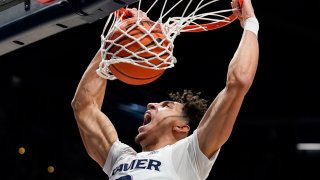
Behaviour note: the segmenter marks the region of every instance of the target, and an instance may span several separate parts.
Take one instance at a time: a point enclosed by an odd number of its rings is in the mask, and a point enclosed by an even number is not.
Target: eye
[[[163,104],[163,108],[164,107],[172,108],[172,103],[171,102],[167,102]]]
[[[164,102],[161,104],[161,107],[168,107],[168,103]]]
[[[172,108],[173,107],[173,103],[169,101],[164,101],[166,102],[162,102],[161,105],[163,107]]]

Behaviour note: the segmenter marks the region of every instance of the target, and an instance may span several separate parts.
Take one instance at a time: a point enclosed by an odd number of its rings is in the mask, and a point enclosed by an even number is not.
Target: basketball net
[[[164,0],[160,15],[157,21],[154,21],[153,26],[149,29],[147,29],[141,25],[141,21],[146,19],[148,14],[159,1],[160,0],[155,0],[145,13],[138,13],[136,21],[131,27],[125,30],[120,27],[123,22],[127,20],[125,7],[110,14],[104,27],[101,37],[101,45],[100,50],[102,54],[102,59],[97,70],[98,75],[106,79],[112,80],[117,79],[112,73],[108,67],[113,64],[120,63],[128,63],[145,68],[157,70],[172,68],[178,60],[173,56],[174,42],[175,38],[182,32],[199,32],[211,30],[208,26],[204,26],[202,22],[209,22],[209,26],[216,23],[221,23],[228,24],[234,20],[229,17],[222,15],[223,13],[232,11],[232,8],[210,12],[199,13],[200,10],[219,0],[200,0],[196,6],[196,8],[187,14],[187,11],[190,11],[190,6],[193,0],[180,0],[172,6],[169,10],[165,11],[168,0]],[[187,1],[187,5],[185,6],[181,16],[177,17],[167,17],[169,13],[175,9],[182,1]],[[154,29],[159,27],[166,38],[158,42],[156,39],[151,33]],[[128,33],[137,27],[143,30],[145,34],[137,39]],[[148,37],[152,38],[156,45],[151,47],[144,46],[140,41],[143,38]],[[139,43],[141,47],[139,52],[133,52],[126,48],[134,43]],[[132,41],[124,45],[117,43],[118,40],[125,37],[129,37]],[[122,32],[117,38],[113,39],[111,37],[116,30]],[[148,53],[154,55],[149,58],[138,56],[143,53]],[[126,51],[129,55],[125,57],[120,57],[118,52],[122,52]],[[120,47],[116,52],[110,52],[110,48],[115,46]],[[159,48],[163,49],[163,52],[154,53],[152,49]],[[138,12],[140,9],[142,0],[139,0],[138,7]],[[151,63],[155,59],[160,60],[160,63]],[[162,54],[170,54],[163,59]],[[164,46],[164,41],[170,42],[165,44]]]

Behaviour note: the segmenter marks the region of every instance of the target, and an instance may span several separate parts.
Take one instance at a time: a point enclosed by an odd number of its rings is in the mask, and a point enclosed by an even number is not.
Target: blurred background
[[[294,179],[319,179],[320,147],[320,118],[319,103],[320,97],[318,60],[320,36],[316,18],[319,5],[318,1],[309,1],[285,0],[276,2],[251,0],[260,23],[259,39],[260,45],[260,61],[255,80],[244,102],[231,136],[224,146],[210,174],[209,179],[222,180],[256,180],[289,178]],[[87,154],[82,143],[70,104],[82,74],[100,46],[100,35],[107,18],[100,18],[99,20],[68,29],[7,53],[1,54],[0,60],[0,179],[7,180],[29,179],[34,180],[100,180],[109,178]],[[225,84],[227,66],[238,45],[242,31],[237,20],[229,25],[213,31],[198,33],[182,33],[176,38],[174,54],[178,61],[175,67],[167,70],[157,81],[141,86],[127,85],[118,80],[110,81],[108,85],[103,110],[114,123],[121,141],[133,146],[138,152],[141,148],[133,142],[148,102],[157,102],[167,98],[166,93],[190,88],[203,91],[203,96],[212,101]]]

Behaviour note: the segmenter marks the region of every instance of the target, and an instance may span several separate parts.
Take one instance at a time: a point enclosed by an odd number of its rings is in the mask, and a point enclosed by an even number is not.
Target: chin
[[[134,139],[136,144],[140,144],[140,143],[142,140],[143,139],[140,133],[134,138],[136,139]]]

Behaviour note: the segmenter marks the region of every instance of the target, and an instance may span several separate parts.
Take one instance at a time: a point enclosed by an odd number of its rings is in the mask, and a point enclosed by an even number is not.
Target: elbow
[[[252,84],[252,80],[253,81],[249,74],[241,72],[232,72],[228,77],[227,83],[227,87],[230,88],[234,88],[245,93],[247,93]]]
[[[95,103],[89,99],[76,97],[71,101],[71,106],[75,115],[79,115],[83,113],[83,112],[87,112],[87,110],[91,109],[96,107],[96,103]]]
[[[77,104],[76,102],[78,102],[74,99],[72,99],[71,104],[72,109],[75,110],[77,107],[76,103]]]
[[[71,106],[74,112],[79,112],[84,108],[83,103],[81,103],[78,99],[74,98],[71,102]]]
[[[71,102],[71,105],[75,118],[79,124],[80,126],[78,127],[81,127],[82,126],[84,118],[83,117],[85,116],[86,112],[88,112],[86,108],[88,108],[82,104],[79,100],[75,99],[74,98]],[[81,121],[82,123],[80,123]]]

